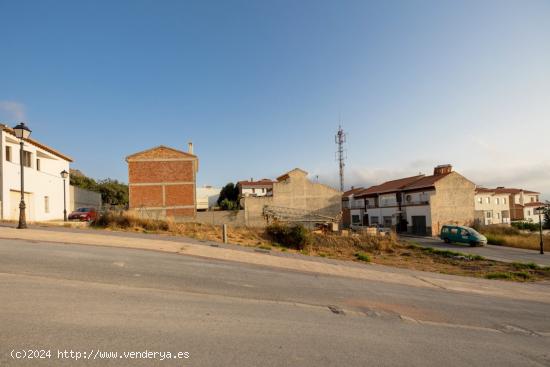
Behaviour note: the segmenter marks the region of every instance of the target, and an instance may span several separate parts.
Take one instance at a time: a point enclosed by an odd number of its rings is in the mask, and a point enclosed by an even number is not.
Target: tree
[[[124,206],[128,205],[129,200],[128,185],[127,185],[116,180],[114,180],[107,178],[109,179],[102,180],[98,182],[99,190],[101,194],[103,203],[119,206]]]
[[[221,209],[226,210],[236,210],[240,208],[239,199],[239,190],[237,186],[233,183],[227,183],[222,189],[219,197],[217,202]]]
[[[127,206],[129,201],[128,194],[128,185],[118,181],[109,178],[97,181],[92,178],[86,176],[80,171],[71,169],[70,182],[71,185],[87,190],[100,193],[104,204],[107,204],[119,206]]]

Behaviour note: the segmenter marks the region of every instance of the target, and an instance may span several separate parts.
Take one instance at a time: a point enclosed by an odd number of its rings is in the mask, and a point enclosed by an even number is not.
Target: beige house
[[[474,206],[475,184],[453,170],[451,165],[442,165],[434,168],[434,174],[429,176],[418,175],[385,182],[381,184],[362,190],[352,192],[344,201],[349,210],[351,226],[358,227],[375,225],[393,228],[399,232],[405,232],[421,235],[437,235],[444,224],[471,225],[474,221]]]
[[[526,221],[538,223],[539,217],[535,209],[544,205],[539,199],[540,193],[523,189],[499,187],[492,189],[478,187],[476,190],[475,202],[476,210],[476,222],[487,225],[496,224],[506,224],[515,221]]]
[[[341,199],[342,195],[340,191],[326,185],[309,181],[306,171],[297,168],[280,176],[273,183],[272,196],[248,196],[241,199],[241,204],[245,211],[246,222],[253,226],[265,225],[269,219],[273,218],[284,221],[311,223],[328,221],[332,218],[339,218],[342,208]]]

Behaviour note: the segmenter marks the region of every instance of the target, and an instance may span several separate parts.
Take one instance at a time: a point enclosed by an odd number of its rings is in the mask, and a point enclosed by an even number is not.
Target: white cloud
[[[17,122],[25,120],[26,115],[25,110],[25,106],[21,103],[13,101],[0,101],[0,112],[4,112],[7,118],[15,119]]]

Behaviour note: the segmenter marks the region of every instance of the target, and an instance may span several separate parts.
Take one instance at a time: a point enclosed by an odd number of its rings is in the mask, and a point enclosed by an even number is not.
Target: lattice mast
[[[344,192],[344,177],[345,159],[346,159],[345,155],[344,144],[346,141],[346,135],[343,129],[340,125],[337,133],[335,137],[335,141],[337,145],[336,159],[339,165],[340,187],[340,191]]]

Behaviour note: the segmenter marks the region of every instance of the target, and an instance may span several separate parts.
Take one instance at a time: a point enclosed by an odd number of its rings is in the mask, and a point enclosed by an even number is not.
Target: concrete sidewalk
[[[540,251],[502,246],[487,245],[482,247],[471,247],[467,245],[453,244],[447,244],[439,239],[432,237],[422,237],[416,236],[400,235],[400,237],[414,242],[422,246],[455,251],[470,254],[479,255],[492,260],[506,262],[511,262],[534,263],[543,266],[550,266],[550,244],[545,244],[546,253],[543,255],[538,252]]]
[[[394,283],[416,287],[444,289],[450,291],[465,292],[536,301],[550,303],[550,283],[516,283],[455,276],[393,268],[374,264],[362,265],[341,261],[334,263],[311,261],[299,258],[272,256],[268,254],[241,251],[224,248],[219,248],[191,243],[185,239],[177,240],[167,240],[151,239],[133,236],[126,236],[120,232],[114,235],[103,232],[99,234],[83,231],[76,232],[64,230],[46,229],[33,229],[19,230],[12,228],[0,227],[0,238],[15,240],[25,240],[29,241],[116,247],[158,251],[229,261],[240,262],[262,266],[326,275],[348,277],[372,281]]]

